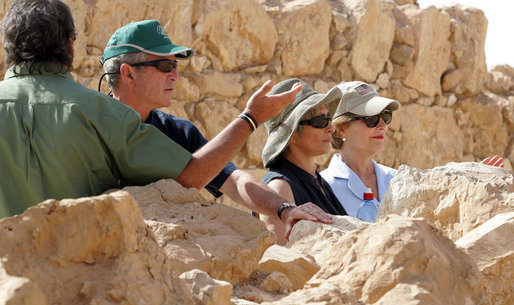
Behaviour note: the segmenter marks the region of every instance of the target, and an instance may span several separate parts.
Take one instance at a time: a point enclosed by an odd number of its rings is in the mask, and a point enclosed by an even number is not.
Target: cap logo
[[[362,96],[368,93],[374,92],[374,89],[370,86],[366,84],[362,84],[355,88],[355,89],[359,94],[360,95]]]
[[[157,28],[157,33],[161,35],[166,39],[168,38],[168,37],[165,31],[161,25],[158,25]]]

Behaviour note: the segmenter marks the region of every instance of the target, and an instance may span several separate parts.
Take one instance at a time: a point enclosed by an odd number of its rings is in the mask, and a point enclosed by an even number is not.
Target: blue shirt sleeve
[[[189,121],[163,112],[154,108],[150,113],[145,123],[153,125],[166,135],[191,153],[193,153],[209,141],[201,134],[201,133],[196,126]],[[237,168],[232,162],[229,162],[217,176],[204,187],[215,197],[219,197],[223,194],[218,189],[224,184],[226,180]]]

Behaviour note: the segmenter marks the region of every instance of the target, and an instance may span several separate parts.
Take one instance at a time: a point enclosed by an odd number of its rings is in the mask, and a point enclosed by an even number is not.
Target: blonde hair
[[[332,120],[332,123],[336,129],[335,130],[332,134],[331,146],[335,149],[341,149],[344,143],[344,142],[337,134],[337,127],[349,122],[353,117],[351,113],[346,113],[337,117]]]

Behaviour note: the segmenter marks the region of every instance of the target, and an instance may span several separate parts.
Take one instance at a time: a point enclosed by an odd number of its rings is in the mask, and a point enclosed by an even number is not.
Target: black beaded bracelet
[[[254,118],[253,118],[250,114],[242,112],[238,117],[243,119],[244,120],[248,123],[250,127],[252,132],[256,129],[257,129],[258,125]]]

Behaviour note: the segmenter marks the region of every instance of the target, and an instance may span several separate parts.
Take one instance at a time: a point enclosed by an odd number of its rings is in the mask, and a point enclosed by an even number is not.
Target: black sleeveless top
[[[311,202],[317,205],[327,213],[334,215],[348,215],[344,208],[336,197],[327,181],[322,178],[320,174],[316,171],[316,177],[300,168],[282,156],[278,156],[270,167],[269,171],[262,179],[263,182],[267,184],[272,180],[277,178],[284,179],[290,186],[292,190],[296,204],[299,205],[303,204],[307,202]],[[320,181],[321,189],[316,180]]]

